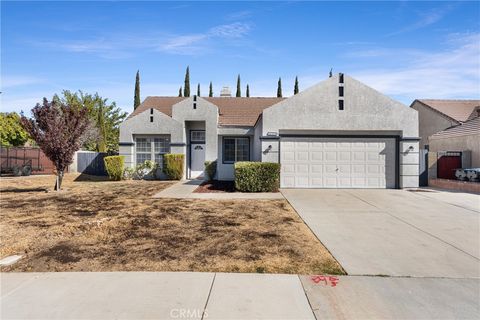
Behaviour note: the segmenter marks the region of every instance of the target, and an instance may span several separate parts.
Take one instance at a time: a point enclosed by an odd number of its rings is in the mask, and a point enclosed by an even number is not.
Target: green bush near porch
[[[204,166],[205,164],[205,169],[206,177],[209,181],[214,179],[216,173],[217,167],[217,161],[215,160],[213,161],[205,161]]]
[[[175,180],[179,180],[183,177],[184,163],[185,155],[183,154],[165,154],[164,157],[164,172],[168,177],[170,179]]]
[[[235,188],[242,192],[274,192],[278,191],[280,182],[280,164],[276,163],[262,162],[237,162],[235,165]]]
[[[108,156],[104,158],[105,168],[110,179],[117,181],[122,180],[124,171],[124,156]]]

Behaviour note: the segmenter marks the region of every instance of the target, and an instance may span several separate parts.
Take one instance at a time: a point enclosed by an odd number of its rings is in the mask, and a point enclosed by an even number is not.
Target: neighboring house
[[[281,187],[288,188],[401,188],[418,186],[418,116],[416,111],[382,94],[350,77],[339,74],[288,98],[187,97],[148,97],[120,126],[120,154],[125,156],[127,166],[133,166],[148,159],[160,162],[163,153],[181,153],[186,155],[186,178],[194,178],[202,175],[205,160],[217,160],[217,180],[230,180],[234,179],[234,162],[241,161],[281,162]]]
[[[430,151],[438,153],[445,152],[465,152],[467,155],[462,157],[462,167],[470,168],[471,167],[480,168],[480,117],[478,116],[465,122],[434,134],[429,137],[428,140]]]
[[[446,129],[460,124],[478,115],[478,111],[480,107],[480,100],[452,100],[430,99],[416,99],[411,105],[410,107],[418,111],[419,122],[420,148],[425,150],[428,143],[428,137],[436,133]]]

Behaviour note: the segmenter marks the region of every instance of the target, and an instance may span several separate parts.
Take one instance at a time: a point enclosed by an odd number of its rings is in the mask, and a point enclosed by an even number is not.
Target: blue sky
[[[336,72],[343,72],[408,105],[416,98],[480,98],[480,2],[176,2],[1,2],[1,7],[1,111],[28,111],[45,96],[49,98],[65,89],[95,92],[114,101],[126,111],[132,112],[135,72],[140,69],[142,101],[147,95],[176,95],[183,80],[186,65],[190,66],[192,88],[199,82],[205,95],[209,81],[213,81],[215,95],[225,84],[235,89],[236,75],[241,74],[243,88],[249,82],[252,96],[275,96],[278,77],[282,77],[284,96],[291,95],[295,76],[299,77],[301,90],[326,78],[331,67]]]

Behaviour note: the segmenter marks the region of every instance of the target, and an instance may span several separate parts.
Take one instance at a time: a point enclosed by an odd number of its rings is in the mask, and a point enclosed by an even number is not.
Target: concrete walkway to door
[[[188,199],[230,200],[243,199],[284,199],[282,193],[278,192],[260,192],[254,193],[240,192],[196,193],[194,192],[203,181],[199,179],[193,180],[183,180],[176,183],[172,186],[154,195],[153,198],[165,198]]]
[[[427,190],[408,191],[403,190],[331,189],[283,189],[282,193],[316,235],[350,275],[376,275],[463,278],[480,278],[480,234],[479,230],[480,216],[480,196],[472,194]]]

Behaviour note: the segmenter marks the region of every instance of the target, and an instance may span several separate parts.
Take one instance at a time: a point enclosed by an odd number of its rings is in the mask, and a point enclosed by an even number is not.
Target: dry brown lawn
[[[24,256],[13,266],[5,267],[1,271],[192,271],[290,273],[313,274],[341,274],[342,269],[285,200],[243,200],[221,201],[189,199],[152,199],[152,195],[169,186],[170,182],[152,181],[78,181],[78,175],[68,174],[65,179],[63,192],[51,192],[54,182],[54,176],[41,176],[0,179],[0,216],[1,220],[0,241],[0,258],[17,253]]]

